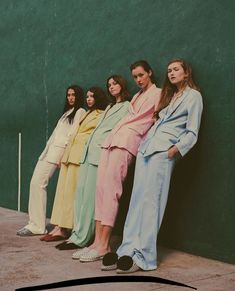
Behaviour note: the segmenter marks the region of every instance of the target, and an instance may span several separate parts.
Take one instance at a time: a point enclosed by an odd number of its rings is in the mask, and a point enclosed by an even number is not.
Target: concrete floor
[[[74,250],[60,251],[55,248],[56,242],[52,242],[48,243],[40,241],[38,236],[23,238],[16,235],[16,231],[27,223],[27,218],[26,214],[7,209],[0,208],[0,224],[1,230],[0,249],[1,251],[0,256],[1,260],[0,287],[1,291],[9,291],[24,287],[52,283],[60,281],[82,278],[108,276],[116,276],[116,271],[104,272],[100,270],[100,261],[92,263],[81,263],[70,258]],[[154,276],[177,281],[194,287],[198,290],[207,291],[231,291],[235,290],[235,266],[217,261],[208,259],[174,250],[159,248],[159,266],[156,271],[144,272],[137,272],[132,275]],[[161,290],[167,291],[178,290],[194,290],[184,287],[179,287],[156,283],[141,283],[143,282],[125,283],[110,283],[59,288],[59,290],[106,291],[110,290],[115,291],[119,290],[126,291],[140,291],[144,290],[148,291]]]

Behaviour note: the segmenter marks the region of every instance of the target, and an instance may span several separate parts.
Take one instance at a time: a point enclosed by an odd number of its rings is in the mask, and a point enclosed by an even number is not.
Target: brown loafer
[[[44,241],[48,242],[57,241],[64,240],[67,238],[65,237],[60,235],[56,235],[54,236],[52,235],[44,239]]]
[[[43,236],[40,238],[40,241],[45,241],[49,236],[50,238],[51,234],[47,234]]]

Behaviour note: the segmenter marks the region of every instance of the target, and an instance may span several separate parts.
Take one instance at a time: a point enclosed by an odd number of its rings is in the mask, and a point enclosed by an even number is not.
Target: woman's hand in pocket
[[[173,159],[179,152],[178,148],[176,146],[172,146],[168,151],[168,157],[169,159]]]

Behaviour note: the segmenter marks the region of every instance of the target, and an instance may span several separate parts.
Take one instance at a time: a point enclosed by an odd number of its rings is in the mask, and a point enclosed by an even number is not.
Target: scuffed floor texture
[[[101,261],[91,263],[81,263],[76,260],[72,260],[71,257],[73,250],[60,251],[53,247],[59,242],[54,242],[46,243],[39,240],[40,236],[28,237],[20,237],[16,235],[16,231],[27,223],[27,215],[16,211],[0,208],[1,239],[0,240],[0,257],[1,261],[0,286],[0,291],[7,291],[14,290],[18,288],[51,283],[68,280],[83,278],[107,276],[117,276],[115,271],[105,272],[100,270]],[[137,272],[132,275],[152,276],[159,277],[176,281],[192,286],[203,291],[231,291],[235,290],[235,266],[217,261],[208,259],[174,250],[159,248],[159,266],[156,271],[146,272]],[[160,290],[169,291],[194,290],[184,287],[170,286],[165,284],[140,282],[128,283],[121,282],[119,283],[108,283],[59,288],[50,290],[107,291],[116,291],[120,290],[125,291],[140,291],[144,290],[149,291]]]

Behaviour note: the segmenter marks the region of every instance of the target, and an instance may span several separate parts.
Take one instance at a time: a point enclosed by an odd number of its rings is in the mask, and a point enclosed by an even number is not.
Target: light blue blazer
[[[149,131],[144,141],[140,144],[139,151],[145,156],[149,156],[156,152],[166,151],[174,145],[177,147],[182,157],[193,147],[197,140],[200,124],[201,116],[203,107],[202,98],[201,94],[196,90],[195,90],[187,86],[182,95],[174,102],[173,106],[169,105],[165,108],[161,110],[159,114],[159,118],[153,126]]]

